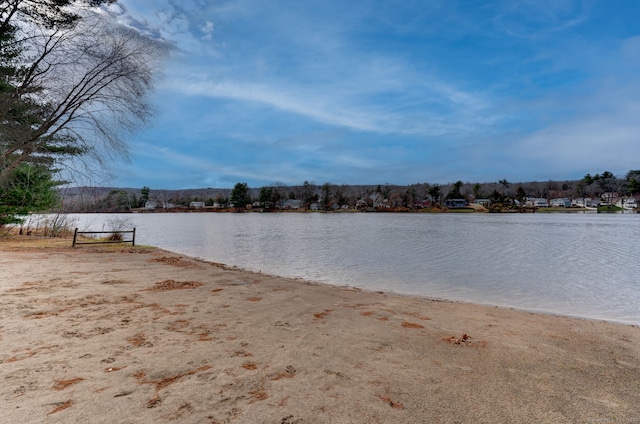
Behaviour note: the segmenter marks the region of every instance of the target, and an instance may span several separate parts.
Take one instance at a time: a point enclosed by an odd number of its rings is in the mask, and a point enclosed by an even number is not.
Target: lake
[[[445,214],[333,213],[150,213],[146,214],[97,214],[73,215],[81,230],[101,230],[107,221],[116,217],[126,219],[137,229],[136,243],[156,246],[179,253],[255,271],[338,285],[502,306],[534,311],[614,321],[640,325],[640,214]]]

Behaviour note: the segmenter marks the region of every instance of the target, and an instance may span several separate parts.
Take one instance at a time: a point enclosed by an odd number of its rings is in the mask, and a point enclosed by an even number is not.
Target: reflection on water
[[[375,214],[270,213],[266,214],[186,213],[182,214],[124,214],[137,228],[137,241],[188,255],[262,272],[335,284],[468,301],[533,310],[640,324],[640,266],[638,259],[640,236],[640,214],[605,215],[601,214]],[[103,223],[114,215],[77,215],[81,227],[100,229]]]

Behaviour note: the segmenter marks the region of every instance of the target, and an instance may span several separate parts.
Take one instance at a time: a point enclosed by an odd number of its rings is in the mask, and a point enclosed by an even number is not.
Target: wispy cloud
[[[538,39],[548,37],[586,22],[590,18],[593,0],[511,0],[498,2],[493,6],[496,13],[493,22],[496,27],[510,36],[531,39]]]
[[[194,78],[186,77],[172,82],[171,89],[194,96],[203,96],[261,103],[285,112],[295,114],[322,123],[351,129],[381,133],[440,135],[455,131],[474,130],[501,118],[494,116],[495,112],[489,110],[490,101],[479,94],[465,92],[433,79],[417,79],[398,73],[396,83],[370,75],[362,75],[359,81],[355,75],[352,80],[339,80],[320,83],[311,87],[301,84],[273,81],[256,83],[239,80],[210,81],[206,78]],[[453,118],[451,111],[458,115]]]

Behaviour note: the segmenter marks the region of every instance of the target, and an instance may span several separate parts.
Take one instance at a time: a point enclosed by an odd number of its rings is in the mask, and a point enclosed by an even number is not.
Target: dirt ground
[[[71,249],[69,240],[55,241],[0,237],[0,423],[260,423],[629,423],[640,422],[640,331],[638,327],[461,303],[324,285],[237,270],[149,247],[83,246]]]

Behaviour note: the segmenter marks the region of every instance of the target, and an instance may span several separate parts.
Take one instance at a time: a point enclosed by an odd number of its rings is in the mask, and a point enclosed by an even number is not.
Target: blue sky
[[[117,165],[114,186],[165,188],[231,187],[237,182],[247,182],[251,188],[281,182],[293,186],[308,180],[320,184],[393,184],[467,182],[490,182],[505,178],[512,182],[575,178],[608,170],[619,176],[640,167],[640,2],[633,0],[498,0],[492,1],[420,0],[120,0],[112,9],[121,21],[174,45],[151,99],[157,114],[146,128],[130,138],[131,162]]]

